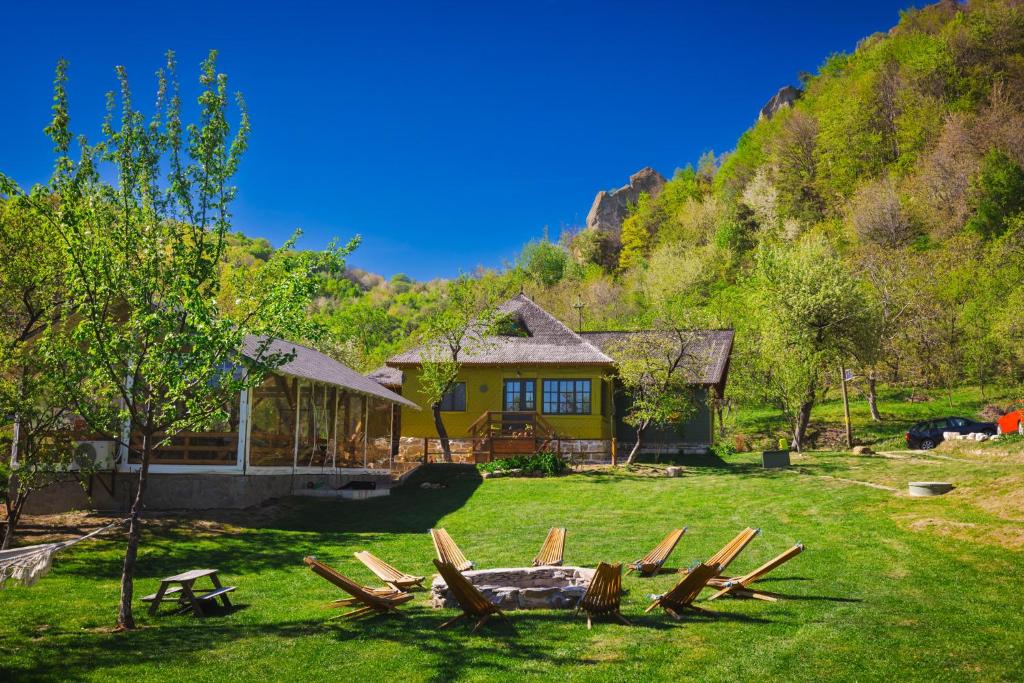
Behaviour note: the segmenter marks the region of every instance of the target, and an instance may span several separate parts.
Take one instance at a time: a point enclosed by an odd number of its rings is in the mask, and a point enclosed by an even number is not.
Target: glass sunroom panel
[[[354,394],[343,394],[344,412],[344,430],[338,444],[337,467],[365,467],[365,440],[366,436],[365,425],[365,408],[363,396]]]
[[[380,469],[390,469],[391,461],[391,430],[392,408],[391,404],[385,401],[369,398],[369,411],[367,425],[368,446],[367,451],[367,466]]]
[[[270,466],[293,467],[295,460],[296,404],[298,390],[298,380],[279,375],[271,375],[261,384],[253,389],[252,395],[250,447],[249,463],[253,466]]]
[[[237,451],[239,434],[240,396],[236,395],[233,399],[224,404],[225,419],[210,426],[207,431],[179,431],[153,450],[151,464],[182,465],[208,465],[231,466],[237,464]],[[133,433],[130,441],[129,458],[128,463],[141,464],[142,439],[140,434]],[[164,435],[157,433],[156,438],[163,440]]]
[[[313,467],[324,467],[332,465],[329,450],[329,442],[333,420],[333,390],[329,402],[327,385],[303,380],[299,388],[300,406],[300,417],[298,466]]]

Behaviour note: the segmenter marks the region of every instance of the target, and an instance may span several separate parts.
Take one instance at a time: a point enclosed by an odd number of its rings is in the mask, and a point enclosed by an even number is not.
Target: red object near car
[[[1007,413],[998,419],[997,423],[1000,434],[1024,433],[1024,408],[1018,408]]]

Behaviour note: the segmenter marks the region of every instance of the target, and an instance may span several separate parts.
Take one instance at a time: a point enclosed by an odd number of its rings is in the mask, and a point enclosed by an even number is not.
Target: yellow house
[[[479,462],[511,454],[549,450],[591,461],[610,460],[618,439],[635,439],[635,432],[621,420],[629,404],[616,383],[615,362],[609,354],[628,332],[574,332],[522,293],[501,305],[498,312],[511,323],[509,333],[487,337],[460,356],[461,368],[455,385],[441,402],[442,417],[456,461]],[[401,411],[395,422],[399,460],[434,460],[441,450],[431,411]],[[724,390],[733,336],[732,330],[713,330],[699,334],[698,345],[706,358],[693,381],[694,389],[703,399],[711,388],[720,397]],[[712,441],[712,412],[703,400],[697,415],[680,425],[645,435],[648,450],[674,451],[705,450]],[[385,366],[369,376],[412,400],[420,397],[420,347],[392,357]]]

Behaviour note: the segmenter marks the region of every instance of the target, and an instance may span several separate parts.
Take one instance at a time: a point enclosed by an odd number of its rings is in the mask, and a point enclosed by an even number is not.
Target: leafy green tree
[[[401,332],[401,323],[385,309],[361,298],[351,304],[334,310],[325,320],[326,334],[325,351],[354,368],[367,372],[382,363],[387,355],[394,350],[394,345]]]
[[[111,95],[101,142],[84,144],[78,161],[72,159],[64,61],[58,64],[50,135],[58,155],[50,186],[33,190],[30,200],[56,232],[67,263],[65,277],[75,318],[70,330],[72,343],[53,359],[62,367],[67,392],[80,396],[77,407],[93,428],[109,432],[113,425],[127,424],[134,437],[132,447],[140,465],[122,571],[118,628],[133,629],[133,581],[150,463],[155,448],[179,431],[204,429],[226,417],[225,405],[289,359],[268,349],[271,336],[316,337],[306,312],[317,285],[314,274],[341,267],[340,259],[354,244],[321,252],[293,252],[291,241],[258,268],[239,277],[234,289],[239,300],[229,316],[218,305],[222,266],[231,226],[230,204],[236,193],[231,183],[246,145],[250,126],[241,95],[235,96],[240,114],[234,136],[228,116],[230,105],[226,76],[216,71],[216,52],[211,52],[201,67],[198,123],[183,126],[173,53],[168,53],[166,69],[158,72],[156,111],[148,121],[133,105],[126,71],[118,67],[119,96]],[[265,339],[248,358],[238,353],[247,334]],[[116,177],[117,185],[105,183],[104,177]]]
[[[978,175],[971,186],[973,215],[968,219],[966,227],[986,238],[997,237],[1005,232],[1010,219],[1024,212],[1024,170],[1004,153],[994,148],[985,155]]]
[[[565,274],[569,261],[569,256],[566,250],[545,238],[537,241],[532,241],[525,245],[518,260],[518,265],[533,281],[541,283],[544,287],[550,287],[561,281]]]
[[[632,464],[641,450],[646,429],[674,424],[684,420],[696,410],[696,399],[689,381],[706,359],[701,357],[695,331],[679,308],[667,305],[654,319],[650,329],[632,335],[612,352],[616,362],[618,377],[629,400],[629,407],[623,418],[635,429],[636,439],[627,459],[627,464]]]
[[[65,263],[54,230],[20,194],[20,190],[0,175],[0,336],[0,416],[13,416],[12,457],[0,494],[6,508],[6,522],[0,541],[0,549],[6,549],[13,539],[25,504],[32,493],[61,479],[71,463],[73,448],[67,423],[69,404],[62,395],[60,382],[54,368],[47,361],[48,355],[69,342],[64,322],[69,309],[63,275]]]
[[[623,221],[621,232],[621,247],[618,264],[620,270],[628,270],[642,264],[652,242],[651,224],[653,217],[653,201],[647,193],[641,193],[635,206],[628,217]]]
[[[420,391],[426,404],[430,406],[445,462],[452,462],[450,443],[441,412],[441,401],[454,387],[465,354],[481,351],[489,346],[487,338],[500,322],[497,306],[503,294],[500,284],[492,278],[473,279],[464,275],[446,284],[442,291],[437,307],[424,321],[420,331],[421,349]]]
[[[868,319],[859,285],[837,253],[824,238],[808,235],[793,246],[765,246],[759,255],[748,306],[757,313],[753,339],[747,339],[748,355],[743,358],[747,380],[757,393],[780,410],[789,423],[793,449],[802,449],[812,410],[824,385],[824,374],[852,354],[853,348],[863,336],[861,331]]]
[[[402,294],[408,292],[414,284],[412,279],[406,273],[398,273],[393,275],[390,281],[390,288],[397,294]]]

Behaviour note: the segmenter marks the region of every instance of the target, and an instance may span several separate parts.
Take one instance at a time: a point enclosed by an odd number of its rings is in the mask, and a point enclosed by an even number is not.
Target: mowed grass
[[[216,566],[237,589],[236,610],[202,619],[166,612],[151,618],[139,604],[140,631],[112,634],[122,540],[84,543],[58,556],[52,573],[33,587],[0,591],[0,680],[224,681],[231,680],[479,681],[506,680],[612,681],[707,680],[1021,680],[1024,676],[1024,595],[1019,587],[1024,568],[1024,506],[1019,498],[1021,459],[952,452],[891,458],[867,458],[828,453],[799,456],[792,471],[762,471],[753,454],[689,460],[683,478],[656,477],[658,467],[583,472],[549,479],[481,479],[470,469],[436,467],[416,475],[449,485],[440,491],[405,485],[388,498],[352,503],[292,499],[273,516],[235,516],[231,520],[154,519],[141,547],[137,596],[155,590],[159,578],[188,568]],[[435,626],[455,612],[427,608],[423,591],[404,609],[405,618],[381,617],[355,623],[325,621],[335,613],[324,605],[341,594],[302,565],[302,556],[313,553],[359,581],[375,581],[351,553],[365,548],[406,571],[429,574],[433,552],[427,529],[444,525],[478,567],[527,566],[552,525],[568,526],[566,563],[583,565],[638,559],[675,525],[690,527],[668,564],[677,568],[707,557],[748,524],[763,531],[729,569],[742,573],[801,541],[808,549],[763,583],[764,588],[788,596],[778,603],[724,599],[705,604],[715,617],[689,616],[677,623],[661,612],[643,613],[649,594],[667,591],[677,577],[626,578],[623,610],[635,627],[598,622],[591,632],[571,611],[512,612],[510,626],[497,622],[473,636],[461,626],[438,632]],[[909,478],[954,480],[960,488],[938,499],[911,499],[902,493]]]

